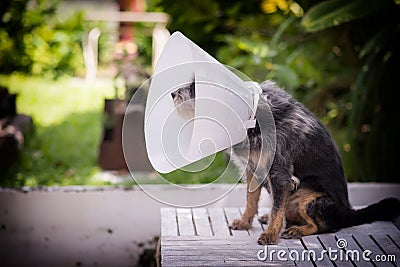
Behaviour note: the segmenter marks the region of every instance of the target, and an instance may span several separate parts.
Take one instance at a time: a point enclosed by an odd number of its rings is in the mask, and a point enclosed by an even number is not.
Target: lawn
[[[87,83],[81,78],[63,78],[55,81],[42,78],[30,77],[15,74],[8,76],[0,75],[0,84],[9,88],[10,92],[18,94],[17,103],[18,112],[32,116],[35,126],[35,133],[28,141],[22,153],[19,161],[7,171],[0,171],[0,186],[15,187],[29,186],[74,185],[132,185],[133,182],[129,175],[120,176],[116,177],[109,173],[101,171],[97,164],[98,150],[102,135],[104,98],[109,98],[114,96],[112,79],[100,79],[93,83]],[[202,172],[190,173],[179,170],[163,176],[171,183],[206,183],[213,182],[224,172],[226,165],[224,153],[218,153],[212,165]],[[236,181],[237,174],[232,168],[228,168],[227,173],[228,179],[216,182]],[[144,174],[139,178],[141,183],[154,183],[154,174]]]
[[[111,79],[102,79],[94,83],[87,83],[79,78],[63,78],[56,81],[18,75],[0,76],[0,84],[8,87],[11,93],[18,93],[17,104],[18,112],[32,116],[35,126],[35,133],[28,141],[26,147],[21,154],[20,161],[9,169],[0,180],[2,186],[18,186],[59,185],[93,184],[102,183],[96,180],[96,174],[100,170],[97,165],[97,153],[102,131],[102,114],[104,98],[113,96],[114,92]]]

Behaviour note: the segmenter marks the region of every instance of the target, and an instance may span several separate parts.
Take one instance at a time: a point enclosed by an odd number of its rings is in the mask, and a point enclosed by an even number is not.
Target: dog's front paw
[[[300,228],[296,226],[292,226],[284,231],[281,236],[286,239],[300,239],[303,235],[303,233]]]
[[[264,232],[259,236],[258,243],[258,244],[263,245],[273,245],[278,243],[278,236],[274,234],[268,232]]]
[[[246,230],[250,228],[250,223],[247,221],[240,219],[235,219],[229,227],[234,230]]]

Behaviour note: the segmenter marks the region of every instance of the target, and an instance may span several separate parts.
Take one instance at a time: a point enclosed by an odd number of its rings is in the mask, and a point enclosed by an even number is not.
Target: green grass
[[[3,173],[0,181],[2,186],[12,186],[17,187],[21,186],[94,184],[98,183],[93,177],[99,170],[97,163],[97,154],[102,128],[102,115],[104,98],[113,96],[114,92],[111,79],[98,81],[94,84],[90,84],[81,79],[75,78],[64,78],[56,81],[33,77],[28,77],[15,74],[8,76],[0,76],[0,84],[8,87],[11,93],[18,93],[17,106],[18,112],[32,116],[35,127],[35,133],[28,141],[18,163],[11,167],[7,172]]]

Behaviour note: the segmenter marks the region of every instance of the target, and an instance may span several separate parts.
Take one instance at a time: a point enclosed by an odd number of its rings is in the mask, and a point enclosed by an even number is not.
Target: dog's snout
[[[176,92],[172,92],[171,94],[172,98],[176,98],[175,97],[177,93]]]

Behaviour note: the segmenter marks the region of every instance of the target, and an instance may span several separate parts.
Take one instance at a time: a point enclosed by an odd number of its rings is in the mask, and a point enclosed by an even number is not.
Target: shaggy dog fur
[[[270,214],[261,216],[261,221],[268,224],[267,229],[259,236],[258,244],[277,244],[279,236],[286,238],[297,238],[318,233],[330,232],[346,227],[367,223],[378,220],[391,220],[400,214],[400,201],[392,198],[386,199],[360,210],[353,210],[349,202],[346,180],[339,152],[335,143],[327,130],[310,111],[271,81],[266,81],[260,84],[263,91],[257,109],[256,117],[260,119],[269,108],[272,112],[276,130],[276,150],[274,155],[267,153],[263,155],[261,151],[262,136],[258,122],[255,128],[248,129],[248,145],[239,144],[234,146],[231,153],[231,157],[239,169],[243,170],[246,175],[248,185],[246,207],[242,217],[234,220],[230,227],[235,230],[242,230],[250,228],[258,209],[261,186],[254,190],[249,190],[258,163],[272,161],[272,165],[266,178],[262,184],[272,196],[273,202],[273,207]],[[171,94],[176,106],[182,106],[177,110],[183,118],[194,117],[195,93],[194,82],[188,86],[181,88]],[[301,181],[297,187],[295,176]],[[284,224],[286,228],[282,231]]]

